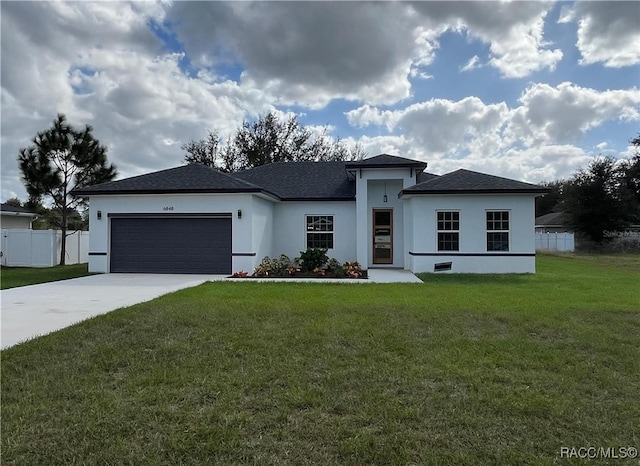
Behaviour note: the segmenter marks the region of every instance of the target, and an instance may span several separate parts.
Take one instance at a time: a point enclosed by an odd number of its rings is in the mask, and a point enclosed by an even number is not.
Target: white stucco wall
[[[19,215],[8,213],[3,213],[0,217],[0,225],[2,229],[29,229],[32,227],[31,222],[33,217],[29,216]]]
[[[91,196],[89,228],[91,233],[89,248],[89,272],[109,272],[110,223],[109,214],[122,213],[134,214],[139,213],[151,213],[161,215],[181,213],[231,213],[232,223],[232,253],[255,254],[255,255],[233,256],[232,261],[232,271],[243,270],[252,271],[260,254],[267,250],[270,236],[269,205],[270,201],[257,198],[251,194],[174,194],[172,195],[125,195]],[[101,220],[96,219],[98,210],[103,214]],[[237,211],[242,209],[242,218],[238,219]],[[263,234],[257,235],[260,230]]]
[[[415,272],[433,272],[435,263],[452,262],[452,273],[535,273],[535,241],[534,228],[535,208],[534,195],[433,195],[410,197],[405,198],[407,209],[413,217],[412,237],[407,253],[414,253],[410,260],[410,269]],[[494,253],[486,250],[486,210],[505,210],[510,212],[509,253]],[[447,254],[437,250],[437,214],[439,210],[459,210],[460,217],[459,252]],[[424,256],[420,253],[437,254]]]
[[[273,246],[271,256],[276,257],[284,253],[292,259],[299,256],[301,251],[306,250],[306,215],[334,215],[334,248],[327,252],[328,256],[342,262],[356,260],[356,226],[355,203],[351,201],[284,201],[274,205],[273,230]],[[258,262],[263,259],[259,256]]]

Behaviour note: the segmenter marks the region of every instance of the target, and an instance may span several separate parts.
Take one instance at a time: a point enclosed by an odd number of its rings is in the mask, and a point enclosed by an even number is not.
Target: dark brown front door
[[[373,264],[389,264],[393,263],[393,209],[373,209]]]

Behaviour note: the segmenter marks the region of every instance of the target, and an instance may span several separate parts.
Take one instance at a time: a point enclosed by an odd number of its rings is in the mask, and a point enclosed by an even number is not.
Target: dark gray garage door
[[[230,274],[232,269],[231,257],[232,247],[231,218],[190,218],[168,217],[158,218],[111,218],[111,251],[110,268],[111,272],[145,273],[185,273]]]

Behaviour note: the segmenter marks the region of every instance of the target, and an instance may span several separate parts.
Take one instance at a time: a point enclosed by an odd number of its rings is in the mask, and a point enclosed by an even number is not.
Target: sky
[[[370,156],[385,153],[425,161],[429,172],[441,174],[463,168],[535,183],[566,178],[601,154],[623,159],[633,153],[628,141],[640,133],[640,1],[515,2],[189,2],[165,1],[97,2],[1,1],[1,199],[27,199],[16,160],[20,148],[28,146],[37,132],[49,128],[58,113],[64,113],[75,127],[91,126],[119,172],[119,179],[182,165],[184,153],[179,146],[188,141],[205,138],[212,129],[226,137],[244,121],[272,111],[282,116],[296,115],[301,123],[319,131],[324,126],[349,146],[359,142]]]

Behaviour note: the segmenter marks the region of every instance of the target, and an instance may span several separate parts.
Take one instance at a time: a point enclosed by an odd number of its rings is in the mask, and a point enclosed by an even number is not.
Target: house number
[[[173,211],[174,209],[174,207],[172,206],[164,206],[163,209],[165,211]]]

